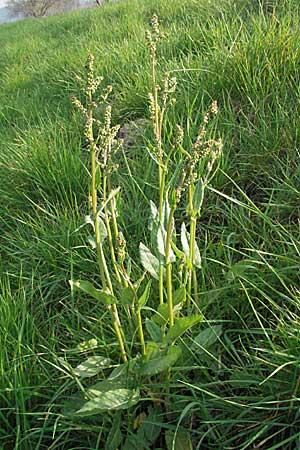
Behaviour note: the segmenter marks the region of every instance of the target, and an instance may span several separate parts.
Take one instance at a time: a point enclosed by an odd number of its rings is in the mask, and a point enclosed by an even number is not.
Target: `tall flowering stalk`
[[[94,117],[94,112],[100,103],[105,104],[111,91],[111,85],[103,90],[97,103],[95,97],[103,78],[94,76],[94,58],[91,54],[88,59],[87,68],[87,78],[85,86],[86,105],[82,104],[79,99],[74,98],[73,102],[83,115],[85,122],[85,134],[90,154],[91,180],[90,188],[91,196],[92,219],[95,237],[95,245],[97,253],[97,258],[103,291],[114,299],[114,290],[103,247],[103,241],[107,234],[113,264],[118,281],[120,276],[118,271],[112,239],[112,235],[110,227],[107,206],[108,201],[107,194],[107,181],[113,168],[111,159],[112,149],[112,145],[118,131],[118,127],[111,127],[111,110],[110,105],[106,106],[103,123]],[[123,361],[127,361],[124,334],[120,320],[118,310],[116,303],[113,300],[108,306],[112,316],[114,329],[117,337],[120,350]],[[100,210],[98,203],[98,192],[101,186],[103,198]],[[105,225],[99,215],[104,213]],[[96,127],[98,132],[95,136],[94,129]],[[85,82],[80,77],[78,81]]]
[[[171,77],[169,73],[166,73],[163,82],[162,92],[157,80],[157,43],[166,36],[160,30],[157,15],[153,15],[151,22],[151,30],[146,30],[146,38],[150,49],[152,81],[152,88],[149,94],[149,104],[155,143],[154,155],[158,163],[159,204],[159,222],[163,226],[164,214],[163,207],[166,194],[165,190],[167,166],[164,155],[162,137],[164,119],[168,107],[173,105],[176,100],[172,95],[176,89],[176,77]],[[160,258],[159,277],[159,300],[160,304],[164,304],[164,261]]]

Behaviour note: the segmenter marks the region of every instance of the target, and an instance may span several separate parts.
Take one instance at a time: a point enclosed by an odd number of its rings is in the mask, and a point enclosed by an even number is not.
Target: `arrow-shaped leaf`
[[[71,280],[69,280],[69,282],[72,288],[75,289],[79,290],[104,303],[107,305],[109,305],[113,304],[117,302],[117,300],[114,296],[94,287],[93,284],[88,281],[80,280],[75,281]]]

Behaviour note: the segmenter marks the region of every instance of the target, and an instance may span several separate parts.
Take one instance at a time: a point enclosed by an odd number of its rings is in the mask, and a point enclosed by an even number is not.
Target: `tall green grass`
[[[60,416],[62,399],[75,387],[58,357],[66,358],[76,365],[80,360],[73,350],[82,341],[97,339],[96,353],[107,354],[116,347],[105,311],[93,300],[85,301],[69,292],[68,281],[75,273],[77,278],[92,276],[95,270],[92,252],[86,245],[85,232],[74,234],[87,208],[86,154],[80,131],[80,119],[71,106],[70,96],[79,94],[74,75],[84,64],[89,51],[95,54],[98,73],[105,76],[105,83],[114,85],[113,107],[115,118],[121,124],[148,116],[147,97],[151,81],[149,75],[150,65],[143,32],[153,13],[157,13],[169,40],[159,48],[159,73],[174,69],[180,86],[177,104],[166,125],[166,133],[179,123],[188,128],[187,145],[193,140],[205,110],[212,99],[217,99],[220,107],[217,129],[224,142],[224,153],[219,174],[205,201],[197,235],[203,249],[203,266],[199,279],[201,311],[211,329],[198,344],[192,341],[185,349],[190,355],[190,369],[174,368],[177,384],[172,389],[173,414],[154,419],[162,425],[161,441],[157,441],[156,448],[164,448],[167,431],[182,430],[189,426],[194,449],[294,449],[299,447],[299,159],[299,7],[296,1],[197,1],[133,0],[39,20],[30,19],[0,26],[0,242],[2,271],[0,313],[0,449],[104,449],[113,418],[98,418],[97,422],[67,420]],[[125,148],[120,158],[117,182],[124,187],[125,196],[120,206],[130,252],[137,255],[138,242],[147,238],[148,200],[158,196],[154,166],[149,165],[145,142],[139,138],[133,148]],[[130,415],[120,428],[131,440],[128,448],[142,448]]]

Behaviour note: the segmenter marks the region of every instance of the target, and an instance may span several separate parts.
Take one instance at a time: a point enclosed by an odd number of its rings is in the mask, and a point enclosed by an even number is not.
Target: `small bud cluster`
[[[124,236],[122,232],[119,232],[119,234],[117,238],[117,256],[118,260],[121,265],[124,263],[126,256],[126,241]]]
[[[78,98],[73,97],[72,102],[81,113],[84,119],[84,134],[89,146],[89,150],[93,146],[97,153],[97,160],[99,165],[108,172],[111,172],[117,168],[112,162],[112,155],[121,147],[121,141],[117,141],[116,138],[119,130],[119,126],[112,126],[112,112],[111,105],[107,104],[113,86],[109,85],[102,89],[95,101],[96,93],[104,78],[100,76],[95,77],[94,72],[94,55],[89,55],[86,67],[86,76],[85,89],[84,93],[86,98],[86,108]],[[94,113],[101,104],[106,104],[104,111],[104,115],[102,120],[95,118]],[[81,85],[83,80],[79,77]]]
[[[176,124],[175,137],[175,146],[182,146],[183,142],[184,134],[184,132],[182,128],[179,124]]]
[[[206,180],[209,176],[217,159],[220,155],[222,150],[222,143],[220,139],[216,140],[211,139],[206,141],[205,137],[207,133],[207,125],[212,116],[218,114],[218,106],[216,101],[213,101],[208,110],[204,116],[203,122],[198,133],[195,143],[193,145],[193,149],[189,163],[189,176],[187,180],[188,183],[192,182],[197,177],[197,173],[195,171],[196,166],[200,159],[205,157],[210,156],[210,159],[207,165],[207,171]]]
[[[155,121],[156,109],[155,101],[153,93],[150,92],[148,95],[149,101],[149,105],[150,117],[152,121]]]
[[[213,139],[205,140],[206,131],[206,127],[209,122],[211,116],[217,114],[218,110],[217,102],[214,101],[211,105],[208,111],[204,116],[203,122],[199,131],[190,156],[186,161],[183,168],[180,179],[174,191],[174,199],[177,204],[180,200],[182,193],[185,189],[185,187],[194,182],[198,176],[196,169],[199,160],[209,156],[206,169],[206,175],[203,183],[208,183],[209,177],[214,167],[215,163],[221,154],[222,150],[222,143],[221,139],[215,140]],[[181,146],[183,141],[183,131],[180,125],[176,125],[175,145]]]
[[[145,35],[146,35],[146,39],[150,48],[152,57],[153,58],[153,62],[156,63],[155,57],[157,48],[157,44],[161,39],[165,37],[164,33],[160,32],[159,25],[158,16],[154,14],[151,20],[151,30],[146,30]]]
[[[171,95],[172,94],[176,91],[177,81],[176,77],[170,77],[170,73],[166,73],[163,82],[162,103],[164,108],[166,107],[168,102],[173,106],[176,102],[176,98]]]

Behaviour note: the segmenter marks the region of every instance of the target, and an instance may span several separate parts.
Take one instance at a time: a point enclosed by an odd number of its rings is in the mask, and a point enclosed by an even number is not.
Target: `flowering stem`
[[[88,92],[88,101],[89,105],[88,114],[88,127],[87,134],[89,139],[91,159],[91,187],[92,207],[96,242],[97,256],[103,290],[108,290],[113,296],[113,288],[107,266],[102,243],[99,227],[97,205],[96,169],[97,165],[96,160],[96,146],[93,133],[93,120],[92,97],[92,93],[90,89]],[[117,338],[122,358],[124,362],[127,362],[124,340],[124,333],[120,321],[116,303],[108,307],[112,313],[113,325]]]
[[[166,240],[165,250],[166,266],[166,274],[167,296],[168,312],[169,320],[169,324],[171,328],[174,324],[174,313],[173,309],[172,288],[172,264],[170,260],[171,241],[173,220],[175,211],[175,206],[170,211],[168,222]]]

